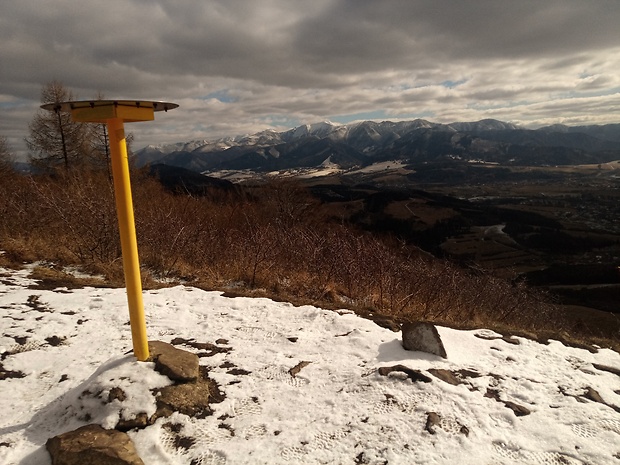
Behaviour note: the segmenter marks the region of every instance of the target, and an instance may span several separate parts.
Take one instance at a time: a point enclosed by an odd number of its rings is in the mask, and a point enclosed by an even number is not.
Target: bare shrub
[[[210,288],[225,288],[233,283],[240,283],[249,289],[262,289],[274,296],[321,305],[344,306],[389,315],[400,321],[421,319],[461,326],[504,324],[526,329],[557,326],[557,316],[545,296],[520,283],[514,283],[494,277],[480,270],[465,270],[447,261],[434,258],[412,246],[389,237],[368,234],[344,225],[327,222],[308,193],[293,183],[280,183],[252,189],[251,195],[229,194],[201,197],[171,194],[151,178],[137,172],[132,174],[138,245],[142,264],[154,277],[181,280]],[[59,259],[99,271],[115,282],[122,281],[121,255],[112,185],[106,171],[80,169],[60,173],[53,176],[27,177],[14,174],[10,182],[0,183],[0,238],[3,250],[16,257]]]
[[[203,241],[202,218],[199,201],[190,196],[178,197],[166,192],[156,181],[143,177],[134,189],[134,195],[136,226],[141,258],[142,263],[161,277],[166,278],[186,274],[188,265],[198,249],[196,245]]]
[[[31,178],[32,191],[41,207],[39,213],[41,218],[46,220],[45,227],[45,234],[51,234],[60,240],[55,244],[72,253],[80,263],[95,262],[110,262],[120,258],[120,244],[114,205],[113,188],[106,174],[98,171],[82,170],[72,170],[64,173],[59,172],[53,177]]]

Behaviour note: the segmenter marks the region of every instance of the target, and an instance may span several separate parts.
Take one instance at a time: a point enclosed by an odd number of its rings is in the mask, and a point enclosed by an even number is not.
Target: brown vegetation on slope
[[[145,288],[161,285],[162,278],[201,287],[288,300],[294,303],[310,303],[328,307],[349,307],[363,314],[386,315],[398,321],[427,320],[460,327],[486,327],[539,332],[552,335],[567,331],[578,337],[595,338],[602,344],[614,346],[618,328],[593,328],[568,319],[541,294],[523,285],[494,277],[487,273],[461,269],[447,261],[435,259],[416,248],[387,237],[365,233],[348,226],[327,221],[316,199],[295,183],[280,181],[235,193],[214,191],[208,196],[175,195],[167,192],[156,180],[136,171],[133,175],[133,190],[139,248]],[[62,265],[75,264],[90,272],[103,274],[111,285],[122,285],[121,257],[111,181],[105,172],[82,169],[46,176],[24,176],[13,173],[3,174],[0,180],[0,249],[5,252],[0,258],[4,263],[43,260]]]

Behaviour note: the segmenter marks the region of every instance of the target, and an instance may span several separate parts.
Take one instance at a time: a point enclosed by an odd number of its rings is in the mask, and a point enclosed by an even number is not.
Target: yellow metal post
[[[149,356],[148,341],[146,331],[146,325],[142,295],[142,290],[132,198],[127,150],[123,122],[121,118],[107,119],[116,204],[122,250],[124,273],[126,285],[134,354],[138,360],[145,361]]]
[[[166,111],[179,107],[176,103],[149,101],[127,100],[91,100],[43,104],[41,108],[51,111],[71,113],[73,121],[89,123],[103,123],[107,124],[111,157],[117,213],[118,218],[122,251],[124,272],[127,294],[134,354],[138,360],[145,361],[149,356],[139,263],[131,189],[127,149],[124,131],[124,122],[153,121],[155,112]]]

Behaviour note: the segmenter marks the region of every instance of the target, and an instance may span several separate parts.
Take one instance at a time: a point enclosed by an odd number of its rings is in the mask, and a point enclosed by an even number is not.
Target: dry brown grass
[[[225,290],[329,307],[348,307],[366,314],[383,314],[398,321],[425,320],[461,327],[502,327],[525,331],[573,332],[578,337],[617,338],[617,332],[604,334],[575,326],[543,295],[523,285],[494,277],[481,271],[464,270],[446,261],[435,259],[415,248],[390,238],[363,233],[345,225],[325,221],[320,205],[304,190],[292,182],[276,182],[242,194],[223,194],[216,197],[195,197],[170,194],[151,178],[137,172],[133,176],[133,191],[138,241],[145,288],[158,286],[161,278],[211,289]],[[106,173],[82,170],[53,176],[37,177],[18,176],[0,183],[2,214],[0,218],[0,249],[6,251],[1,260],[16,265],[25,261],[48,260],[60,265],[75,264],[90,272],[104,275],[110,284],[122,285],[123,277],[112,185]],[[55,276],[60,280],[70,281],[67,276]]]

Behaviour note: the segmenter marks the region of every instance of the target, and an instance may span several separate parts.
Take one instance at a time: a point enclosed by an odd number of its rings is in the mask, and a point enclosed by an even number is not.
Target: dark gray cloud
[[[314,0],[310,2],[283,0],[108,0],[104,2],[77,2],[73,0],[3,0],[0,12],[0,130],[16,146],[27,133],[27,124],[37,108],[41,86],[56,78],[82,98],[90,98],[101,90],[107,97],[173,100],[183,105],[163,121],[132,128],[138,144],[166,142],[239,133],[337,117],[348,120],[358,115],[388,115],[394,119],[422,116],[435,121],[471,120],[492,117],[533,125],[555,122],[619,122],[620,112],[617,102],[620,91],[620,44],[617,31],[620,20],[620,3],[616,0],[523,0],[517,1],[463,0]]]

